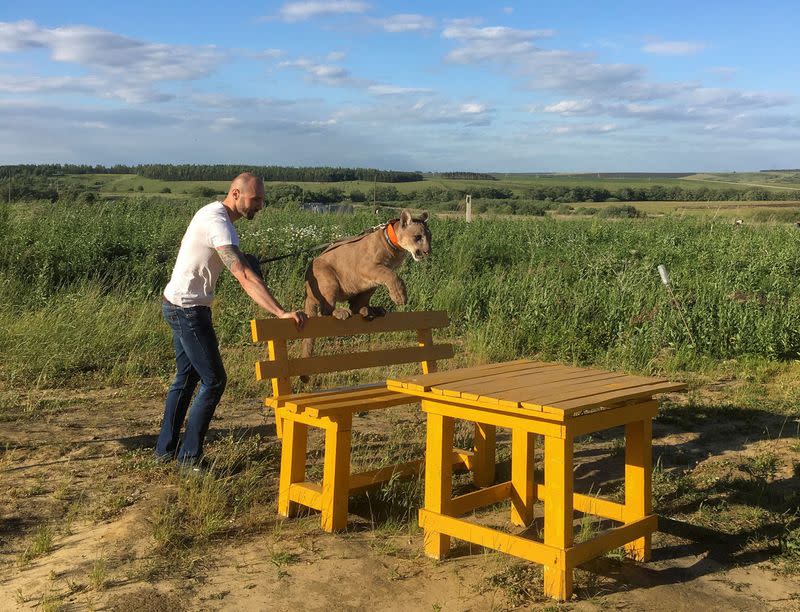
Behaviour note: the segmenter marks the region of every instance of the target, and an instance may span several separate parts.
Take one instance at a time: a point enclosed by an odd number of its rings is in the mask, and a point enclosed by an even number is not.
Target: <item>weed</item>
[[[49,525],[42,525],[37,529],[28,545],[23,552],[19,555],[18,560],[20,565],[27,565],[33,559],[47,554],[53,550],[53,531]]]
[[[765,451],[754,457],[749,457],[738,467],[744,472],[755,482],[763,486],[774,479],[782,464],[781,460],[773,451]]]
[[[512,562],[505,565],[501,570],[486,577],[479,586],[479,591],[483,593],[489,590],[498,589],[503,592],[510,605],[515,607],[547,600],[543,593],[543,570],[541,565],[521,562]]]
[[[94,590],[98,591],[104,588],[107,578],[107,563],[104,557],[102,556],[94,560],[89,576],[89,584]]]

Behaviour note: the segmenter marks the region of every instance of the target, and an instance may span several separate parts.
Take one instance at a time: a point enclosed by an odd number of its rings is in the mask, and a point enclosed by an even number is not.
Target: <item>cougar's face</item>
[[[426,223],[417,220],[413,220],[397,232],[399,244],[412,256],[415,261],[420,261],[431,254],[431,234]]]

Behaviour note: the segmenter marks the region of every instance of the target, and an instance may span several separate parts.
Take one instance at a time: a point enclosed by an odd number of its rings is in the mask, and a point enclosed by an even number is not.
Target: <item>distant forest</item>
[[[119,165],[114,166],[65,164],[29,164],[0,166],[0,179],[5,178],[30,176],[49,177],[66,174],[135,174],[146,178],[171,181],[228,180],[243,172],[252,172],[267,181],[335,182],[363,180],[390,183],[422,181],[424,175],[420,172],[414,172],[360,168],[323,167],[301,167],[234,165],[167,164]]]

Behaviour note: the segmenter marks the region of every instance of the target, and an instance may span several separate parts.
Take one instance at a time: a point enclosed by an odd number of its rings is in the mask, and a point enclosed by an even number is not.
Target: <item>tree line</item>
[[[72,164],[22,164],[16,165],[0,166],[0,178],[49,177],[70,174],[135,174],[146,178],[171,181],[228,180],[243,172],[251,172],[267,181],[336,182],[362,180],[388,183],[422,181],[423,173],[416,171],[412,172],[366,168],[268,166],[220,164],[142,164],[136,166],[120,165],[111,166]]]

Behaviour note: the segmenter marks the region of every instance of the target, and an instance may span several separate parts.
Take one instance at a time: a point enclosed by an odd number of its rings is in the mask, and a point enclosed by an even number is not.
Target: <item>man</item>
[[[179,463],[198,465],[202,456],[204,439],[212,417],[226,386],[226,375],[212,323],[210,306],[213,300],[217,278],[224,267],[228,268],[248,295],[261,307],[280,318],[294,320],[298,328],[302,328],[307,316],[301,311],[287,311],[279,305],[262,279],[248,264],[239,247],[239,238],[233,222],[244,216],[250,221],[264,205],[265,191],[263,181],[251,173],[243,173],[234,179],[224,201],[209,203],[195,214],[184,235],[171,278],[164,291],[162,310],[164,317],[172,329],[177,372],[166,398],[164,418],[155,451],[158,460],[177,459]],[[183,438],[179,445],[180,432],[193,394],[199,381],[200,388],[192,404]]]

